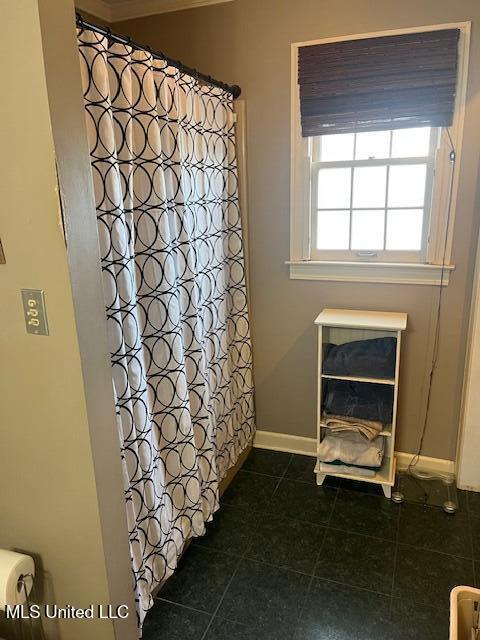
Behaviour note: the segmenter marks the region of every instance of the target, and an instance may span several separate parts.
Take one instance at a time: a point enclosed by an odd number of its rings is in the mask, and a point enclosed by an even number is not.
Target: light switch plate
[[[38,335],[49,335],[44,295],[44,291],[36,289],[21,289],[25,321],[27,333]]]

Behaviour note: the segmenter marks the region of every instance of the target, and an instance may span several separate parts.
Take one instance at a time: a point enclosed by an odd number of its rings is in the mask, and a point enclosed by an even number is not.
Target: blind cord
[[[414,471],[417,465],[421,454],[423,450],[424,441],[427,429],[430,410],[431,396],[434,375],[438,361],[441,324],[441,315],[444,287],[444,278],[448,240],[448,233],[450,225],[454,173],[455,169],[456,153],[450,133],[449,128],[445,128],[449,140],[450,148],[449,160],[451,165],[447,205],[447,213],[443,251],[441,270],[441,280],[438,297],[435,325],[435,333],[431,366],[429,371],[427,395],[424,418],[422,428],[419,444],[417,451],[413,456],[408,466],[408,474],[417,479],[428,479],[432,477],[428,474],[424,474]],[[428,500],[428,494],[422,486],[425,495],[425,499]]]

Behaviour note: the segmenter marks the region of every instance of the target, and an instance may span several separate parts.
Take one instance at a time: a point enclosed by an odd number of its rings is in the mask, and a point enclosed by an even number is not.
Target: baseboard
[[[316,455],[316,439],[287,434],[257,430],[253,444],[254,448],[261,448],[313,456]],[[426,456],[420,456],[416,469],[420,471],[430,473],[442,475],[445,474],[453,474],[455,469],[455,465],[454,461],[443,459],[433,458]],[[397,463],[397,468],[401,470],[407,468],[413,456],[411,453],[399,452],[395,452]]]
[[[450,475],[455,473],[455,462],[451,460],[428,457],[429,456],[420,456],[415,469],[429,473],[441,475],[450,474]],[[396,451],[395,454],[398,469],[403,470],[409,466],[414,454]]]
[[[261,448],[313,456],[316,456],[316,440],[312,438],[303,437],[280,433],[257,430],[254,437],[253,446],[256,448]]]

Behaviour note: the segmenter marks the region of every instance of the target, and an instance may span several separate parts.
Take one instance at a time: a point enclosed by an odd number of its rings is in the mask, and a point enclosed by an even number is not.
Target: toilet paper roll
[[[30,556],[6,550],[0,549],[0,609],[5,610],[7,604],[10,605],[23,604],[31,590],[33,585],[33,579],[35,568],[34,561]]]

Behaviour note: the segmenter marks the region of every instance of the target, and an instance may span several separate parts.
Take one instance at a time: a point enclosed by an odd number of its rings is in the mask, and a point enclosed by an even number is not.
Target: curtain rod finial
[[[230,88],[230,89],[233,99],[235,99],[239,98],[241,94],[241,90],[240,86],[236,85],[232,85]]]

